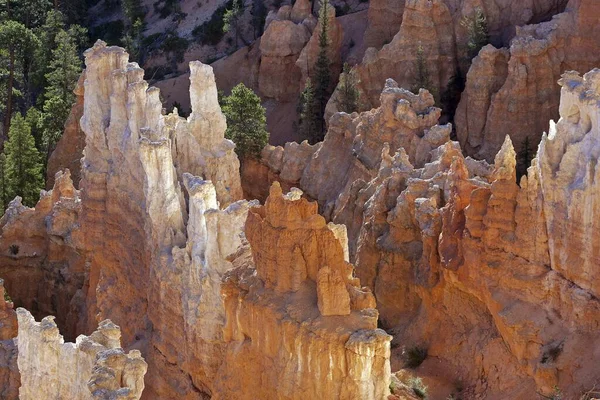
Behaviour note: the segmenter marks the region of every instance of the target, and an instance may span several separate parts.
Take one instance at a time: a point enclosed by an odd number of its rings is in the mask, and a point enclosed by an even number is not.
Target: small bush
[[[183,62],[184,58],[185,52],[189,46],[189,42],[187,39],[179,37],[176,33],[172,32],[168,32],[167,36],[161,44],[160,49],[166,53],[170,53],[174,55],[177,62]]]
[[[413,377],[408,380],[408,386],[412,389],[416,396],[417,396],[422,399],[427,399],[428,393],[428,387],[423,383],[422,378],[418,377]]]
[[[413,369],[421,365],[428,355],[428,350],[425,348],[416,346],[408,349],[404,352],[405,367]]]
[[[223,30],[224,24],[223,18],[227,9],[231,7],[233,3],[233,0],[229,0],[228,2],[220,6],[213,14],[209,20],[198,26],[193,29],[192,34],[198,41],[204,44],[214,45],[218,44],[225,34]]]

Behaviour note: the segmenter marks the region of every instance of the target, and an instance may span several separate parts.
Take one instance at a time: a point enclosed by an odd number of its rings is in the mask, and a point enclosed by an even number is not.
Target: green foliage
[[[46,91],[46,98],[50,99],[54,97],[58,97],[70,106],[74,100],[73,90],[82,70],[81,60],[78,55],[76,44],[70,34],[62,30],[56,35],[55,41],[57,46],[52,52],[52,58],[48,66],[49,72],[45,75],[49,86]]]
[[[30,99],[30,82],[29,77],[34,58],[34,54],[39,46],[39,40],[32,31],[19,22],[8,20],[0,25],[0,51],[4,53],[7,61],[6,98],[0,100],[7,105],[4,114],[4,135],[9,131],[13,108],[13,99],[14,90],[20,86],[23,90],[23,95],[25,99]]]
[[[30,29],[40,26],[44,21],[46,17],[46,13],[50,10],[52,5],[49,0],[22,0],[20,1],[11,1],[11,9],[9,17],[12,20],[20,22],[26,27]]]
[[[31,128],[32,135],[34,138],[36,147],[41,153],[44,149],[43,144],[44,118],[43,113],[35,107],[30,107],[27,111],[25,119],[27,123]]]
[[[407,349],[403,352],[403,355],[405,363],[405,367],[410,368],[416,368],[421,365],[427,357],[429,351],[425,348],[416,346],[415,347],[411,347]]]
[[[6,157],[4,153],[0,153],[0,205],[1,207],[0,214],[3,214],[10,200],[8,195],[8,191],[7,174]]]
[[[471,17],[466,16],[461,20],[461,24],[467,31],[468,36],[467,47],[467,52],[469,59],[472,59],[479,54],[480,49],[489,43],[489,35],[487,21],[486,17],[481,8],[476,8],[474,13]]]
[[[413,377],[408,380],[408,386],[412,389],[416,396],[417,396],[422,399],[427,399],[428,395],[428,387],[423,383],[422,378],[418,377]]]
[[[125,15],[131,26],[138,20],[144,21],[145,13],[140,0],[122,0],[122,4],[123,12]]]
[[[189,46],[189,43],[187,39],[179,37],[175,32],[171,31],[167,33],[167,37],[163,41],[161,45],[161,50],[170,55],[173,59],[172,61],[179,63],[184,61],[185,52]]]
[[[39,199],[40,191],[44,185],[44,181],[42,173],[42,164],[40,160],[40,155],[35,146],[35,142],[31,133],[31,129],[23,117],[17,113],[13,118],[9,135],[9,139],[5,144],[4,152],[6,159],[6,182],[8,198],[12,198],[17,195],[21,196],[25,205],[34,206]]]
[[[432,82],[431,81],[430,73],[428,67],[423,47],[419,44],[416,55],[415,66],[416,74],[415,79],[415,83],[412,90],[413,92],[418,93],[421,88],[428,90],[434,97],[437,101],[437,91]]]
[[[358,110],[360,93],[356,86],[357,86],[356,76],[355,75],[348,64],[344,63],[342,75],[341,73],[338,88],[338,94],[337,105],[339,110],[350,114]]]
[[[231,95],[223,98],[223,111],[227,119],[227,128],[225,136],[236,144],[236,151],[240,158],[251,157],[259,158],[261,150],[268,144],[269,134],[266,129],[266,110],[261,104],[260,98],[250,89],[246,87],[242,82],[232,89]]]
[[[125,31],[125,26],[122,20],[115,20],[94,27],[90,29],[90,36],[103,40],[109,44],[114,45],[119,44],[124,35]]]
[[[330,61],[328,55],[329,40],[328,35],[329,25],[328,27],[329,0],[322,0],[319,15],[319,23],[320,27],[319,40],[319,51],[312,76],[312,78],[307,79],[304,90],[301,95],[299,110],[300,114],[299,123],[300,133],[301,137],[313,144],[323,140],[325,127],[323,117],[326,105],[329,98],[331,81],[330,70]]]
[[[197,40],[203,44],[212,45],[218,44],[225,34],[224,29],[224,15],[227,9],[233,6],[233,0],[229,0],[226,4],[220,6],[213,14],[210,19],[202,24],[197,26],[193,29],[192,33]]]
[[[130,55],[130,59],[140,61],[141,54],[142,48],[142,44],[144,40],[143,31],[144,27],[143,23],[141,19],[137,19],[127,31],[125,35],[122,39],[122,43]]]
[[[244,12],[244,8],[241,2],[243,0],[233,0],[232,6],[226,10],[223,16],[223,31],[227,32],[234,31],[236,49],[238,47],[239,31],[239,20]]]

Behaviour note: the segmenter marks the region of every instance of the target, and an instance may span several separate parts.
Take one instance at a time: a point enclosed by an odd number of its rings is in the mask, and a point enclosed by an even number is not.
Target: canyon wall
[[[235,264],[240,265],[225,274],[222,290],[227,319],[223,337],[228,344],[216,387],[215,399],[299,399],[308,398],[355,399],[383,399],[389,392],[390,375],[389,352],[390,336],[377,327],[377,312],[373,295],[353,275],[353,266],[348,263],[347,239],[344,226],[326,223],[323,217],[317,214],[317,205],[302,198],[302,192],[296,189],[284,196],[278,182],[272,185],[266,205],[250,208],[245,230],[251,249],[251,255],[238,254]]]
[[[318,200],[320,209],[329,220],[347,225],[350,259],[356,264],[356,276],[374,292],[382,326],[394,335],[391,358],[393,366],[401,363],[403,349],[426,348],[428,357],[417,372],[431,382],[461,382],[463,396],[485,396],[490,399],[533,398],[539,393],[551,397],[558,387],[567,398],[575,398],[593,386],[597,378],[593,364],[598,339],[594,335],[600,316],[595,275],[598,256],[594,238],[595,183],[600,89],[600,70],[594,70],[583,77],[567,72],[559,82],[562,87],[559,111],[561,118],[542,139],[537,157],[517,186],[517,155],[508,135],[492,164],[464,157],[458,143],[449,141],[449,126],[434,125],[439,115],[428,92],[412,95],[388,81],[381,97],[381,107],[361,114],[335,114],[326,137],[303,167],[299,185],[310,197]],[[285,149],[269,149],[263,153],[262,164],[268,167],[270,157],[286,159]],[[383,137],[386,126],[394,127],[395,136]],[[275,179],[281,179],[274,169],[269,169]]]
[[[19,399],[24,400],[53,398],[62,399],[104,399],[117,399],[135,400],[140,399],[144,386],[144,376],[148,366],[136,349],[126,354],[120,347],[120,328],[108,320],[101,322],[97,330],[88,337],[83,335],[78,337],[76,343],[65,343],[54,321],[54,317],[46,317],[39,324],[27,310],[20,307],[17,311],[18,323],[18,364],[21,375],[21,385],[19,389]]]
[[[16,197],[10,204],[0,220],[1,233],[0,238],[0,275],[4,280],[5,287],[15,305],[26,308],[39,318],[49,315],[57,316],[56,322],[68,340],[74,340],[77,332],[81,332],[84,326],[80,322],[81,313],[85,313],[84,295],[83,290],[85,284],[87,271],[86,266],[84,238],[80,224],[82,208],[80,192],[74,188],[69,171],[56,173],[53,191],[42,191],[41,197],[34,209],[22,206],[20,197]]]
[[[8,400],[17,400],[20,384],[20,376],[17,361],[18,353],[16,339],[18,331],[17,326],[17,316],[11,300],[7,300],[7,296],[4,286],[4,281],[0,278],[0,398]]]
[[[486,47],[475,60],[467,75],[466,87],[456,113],[457,136],[465,153],[491,162],[503,143],[505,133],[509,133],[518,155],[519,175],[523,175],[535,151],[549,120],[556,119],[560,96],[560,89],[556,82],[564,71],[572,70],[587,71],[599,64],[600,34],[598,22],[600,12],[594,0],[570,0],[564,13],[556,15],[552,20],[538,24],[518,27],[508,50]],[[493,72],[494,78],[488,79]]]

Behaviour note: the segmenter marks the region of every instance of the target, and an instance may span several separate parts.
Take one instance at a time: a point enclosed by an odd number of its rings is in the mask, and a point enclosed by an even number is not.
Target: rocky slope
[[[600,62],[598,51],[600,47],[598,21],[600,14],[596,1],[590,0],[570,0],[564,13],[557,15],[550,21],[518,28],[508,50],[488,47],[475,60],[467,76],[466,87],[457,110],[456,119],[457,135],[466,154],[491,161],[503,142],[505,133],[509,133],[519,156],[520,175],[524,172],[550,119],[556,119],[560,95],[560,89],[556,82],[563,72],[570,70],[588,71]],[[490,80],[491,73],[495,79]]]
[[[457,142],[448,141],[447,133],[424,153],[428,157],[420,160],[415,145],[382,143],[383,127],[400,120],[410,126],[410,115],[419,115],[421,123],[393,138],[397,140],[422,140],[445,127],[433,125],[439,115],[426,92],[416,96],[399,89],[389,80],[378,109],[358,115],[336,114],[325,140],[304,166],[299,183],[309,196],[317,199],[325,216],[346,225],[357,276],[374,292],[382,324],[392,332],[398,348],[392,351],[393,366],[402,348],[425,348],[429,357],[417,371],[435,384],[442,376],[447,382],[460,381],[466,396],[493,398],[534,398],[538,392],[551,397],[558,386],[569,399],[594,386],[593,350],[597,345],[593,332],[600,316],[594,279],[596,254],[590,230],[594,230],[596,144],[600,70],[595,70],[582,77],[570,72],[561,79],[560,122],[551,124],[549,134],[542,139],[539,154],[520,183],[516,185],[516,154],[508,135],[492,166],[464,157]],[[429,105],[429,113],[411,111]],[[386,122],[379,124],[375,116]]]

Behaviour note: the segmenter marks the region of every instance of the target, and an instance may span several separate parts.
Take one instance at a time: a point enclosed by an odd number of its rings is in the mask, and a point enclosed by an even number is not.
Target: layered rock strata
[[[68,399],[114,399],[135,400],[140,399],[144,386],[144,376],[148,366],[136,349],[126,354],[120,346],[120,328],[108,320],[101,322],[97,330],[89,336],[78,336],[76,343],[65,343],[52,317],[46,317],[39,324],[27,310],[21,308],[17,310],[18,324],[18,364],[21,375],[21,385],[19,389],[19,399],[26,400],[47,398]]]
[[[246,234],[251,247],[252,257],[237,256],[242,261],[240,266],[226,273],[222,290],[227,318],[224,334],[228,346],[216,386],[218,390],[213,398],[268,399],[331,398],[342,399],[382,399],[389,393],[389,335],[377,328],[377,314],[373,297],[369,290],[361,287],[358,279],[353,277],[353,267],[348,262],[347,240],[343,226],[328,224],[317,212],[317,204],[301,198],[302,193],[297,188],[284,196],[279,183],[274,183],[264,206],[250,208],[246,225]]]

